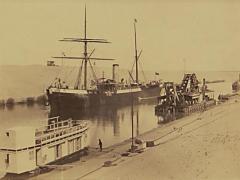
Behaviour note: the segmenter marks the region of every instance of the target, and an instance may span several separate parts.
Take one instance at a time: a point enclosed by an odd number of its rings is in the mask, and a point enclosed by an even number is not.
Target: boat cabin
[[[1,132],[0,133],[0,166],[4,172],[9,173],[21,174],[22,173],[34,170],[39,167],[52,163],[62,158],[69,156],[74,153],[84,149],[89,146],[88,137],[88,126],[87,122],[79,121],[67,120],[63,121],[59,121],[59,117],[50,118],[50,122],[48,126],[36,130],[34,127],[14,127]]]

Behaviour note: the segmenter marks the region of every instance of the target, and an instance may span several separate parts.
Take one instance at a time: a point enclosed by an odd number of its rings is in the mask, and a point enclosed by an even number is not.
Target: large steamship
[[[83,57],[72,57],[68,56],[58,57],[52,57],[57,58],[78,60],[82,61],[74,87],[70,87],[67,85],[62,83],[60,79],[56,79],[55,83],[51,85],[47,89],[47,93],[51,110],[56,112],[57,111],[65,110],[69,108],[76,108],[82,110],[94,107],[93,108],[105,105],[120,105],[130,104],[132,100],[137,101],[142,98],[143,99],[151,99],[156,100],[160,93],[160,89],[161,89],[159,81],[151,81],[145,84],[141,84],[139,81],[138,62],[141,52],[139,54],[137,49],[136,32],[136,20],[134,21],[135,49],[135,58],[133,66],[135,71],[135,77],[133,76],[133,72],[129,72],[129,76],[131,79],[131,83],[127,83],[122,79],[119,83],[116,77],[116,69],[120,65],[116,64],[113,64],[113,72],[112,79],[102,78],[98,78],[95,73],[92,65],[92,61],[98,61],[105,60],[109,61],[114,59],[101,58],[91,57],[94,51],[94,49],[90,54],[88,51],[88,43],[110,43],[104,39],[93,39],[87,37],[86,24],[86,7],[85,9],[84,34],[84,38],[65,38],[59,41],[72,42],[83,43],[84,47]],[[91,82],[91,87],[87,81],[87,74],[88,66],[91,68],[92,74],[94,78]],[[81,78],[83,73],[83,81],[82,83]]]

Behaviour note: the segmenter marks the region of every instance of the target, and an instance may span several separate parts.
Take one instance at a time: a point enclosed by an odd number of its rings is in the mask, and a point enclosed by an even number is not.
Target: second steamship
[[[73,108],[84,109],[94,107],[98,107],[104,105],[116,105],[120,104],[124,105],[130,103],[131,103],[132,99],[137,102],[139,98],[150,99],[155,99],[159,96],[161,87],[159,81],[151,81],[147,84],[143,84],[139,83],[138,72],[138,62],[141,52],[139,54],[137,49],[136,34],[136,19],[134,22],[135,44],[135,59],[134,63],[136,72],[134,78],[132,72],[128,72],[132,83],[126,83],[123,79],[118,83],[115,72],[119,64],[113,64],[113,75],[112,79],[101,78],[97,78],[92,65],[92,60],[96,61],[101,60],[115,60],[111,59],[91,57],[94,51],[94,50],[90,53],[88,53],[88,43],[110,43],[104,39],[93,39],[87,37],[86,26],[86,7],[85,10],[84,37],[85,38],[65,38],[59,41],[74,42],[84,43],[84,48],[83,57],[71,57],[73,56],[53,57],[57,58],[79,60],[83,61],[81,66],[80,66],[76,82],[74,87],[70,87],[57,78],[54,84],[50,85],[47,91],[50,106],[52,110],[59,110],[69,108]],[[88,64],[92,72],[94,78],[91,82],[91,87],[88,87],[87,76]],[[83,82],[81,82],[81,77],[83,73]]]

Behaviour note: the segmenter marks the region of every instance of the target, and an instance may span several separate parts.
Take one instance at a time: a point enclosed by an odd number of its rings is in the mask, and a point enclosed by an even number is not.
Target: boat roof
[[[5,130],[8,131],[22,131],[20,132],[24,131],[35,130],[36,128],[35,127],[27,126],[14,126],[16,127],[12,127]]]

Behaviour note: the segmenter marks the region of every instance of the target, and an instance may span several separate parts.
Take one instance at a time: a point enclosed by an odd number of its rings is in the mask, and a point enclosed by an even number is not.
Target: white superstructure
[[[49,119],[53,122],[40,130],[36,130],[31,127],[16,127],[0,132],[0,166],[1,170],[7,173],[14,173],[18,174],[34,170],[35,169],[40,166],[43,166],[50,163],[70,155],[83,149],[89,145],[88,138],[88,126],[87,122],[67,120],[65,121],[58,121],[58,117]]]

